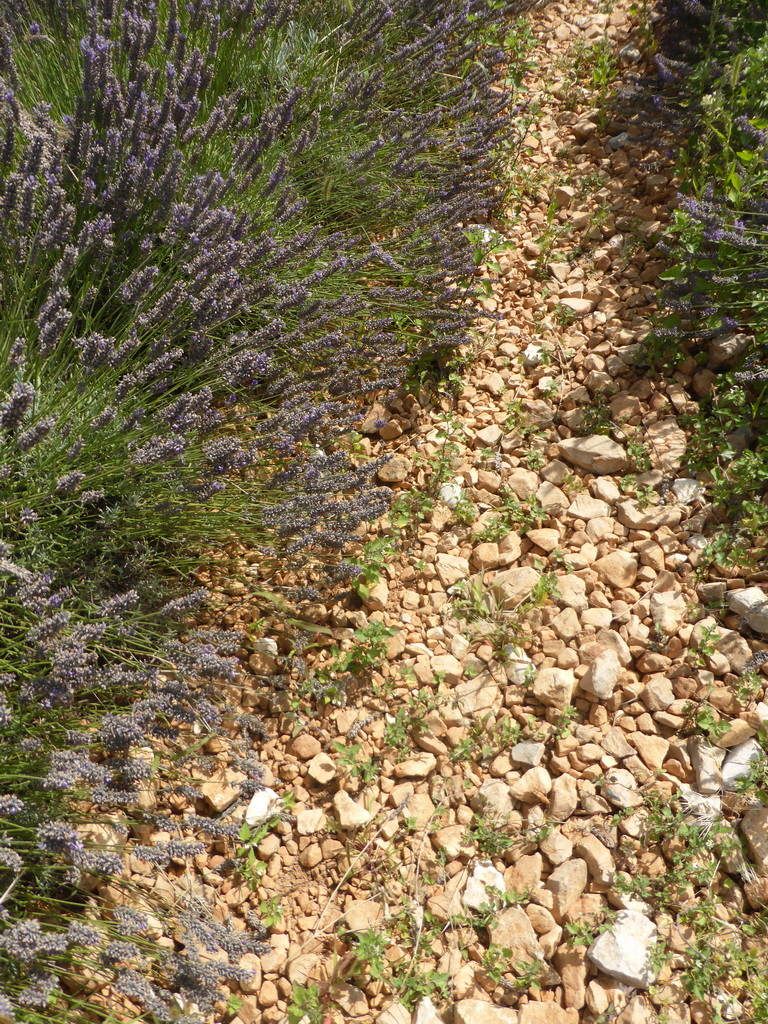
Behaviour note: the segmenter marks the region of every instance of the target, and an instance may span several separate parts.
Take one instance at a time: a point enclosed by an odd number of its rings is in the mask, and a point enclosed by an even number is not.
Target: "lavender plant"
[[[690,453],[691,464],[711,474],[715,500],[732,515],[731,541],[761,537],[768,524],[761,498],[768,487],[768,451],[765,446],[765,338],[768,325],[768,271],[765,224],[768,207],[768,136],[765,131],[765,49],[768,44],[763,5],[735,2],[722,4],[666,4],[662,53],[659,62],[667,87],[669,111],[684,110],[697,118],[697,132],[687,138],[680,167],[688,185],[676,218],[675,266],[663,276],[667,282],[661,297],[662,315],[654,333],[660,348],[666,346],[674,360],[690,356],[718,371],[712,394],[703,400]]]
[[[140,809],[158,765],[185,764],[178,744],[190,730],[215,733],[222,718],[214,684],[234,677],[237,639],[188,624],[206,594],[190,590],[190,568],[235,536],[281,562],[304,555],[337,562],[356,527],[384,511],[390,494],[373,483],[378,463],[356,464],[343,445],[368,393],[397,388],[413,359],[456,349],[472,329],[474,256],[461,226],[485,217],[496,200],[495,159],[509,98],[492,83],[503,55],[494,43],[515,4],[356,0],[352,3],[230,0],[153,3],[148,0],[0,0],[0,544],[0,724],[6,751],[0,813],[0,1015],[8,1020],[91,1019],[99,1006],[122,1007],[132,1019],[200,1020],[222,1001],[222,982],[238,983],[240,956],[259,949],[263,931],[249,918],[236,933],[215,925],[200,904],[168,924],[186,930],[185,952],[159,951],[124,876],[128,853],[161,867],[200,853],[202,840],[233,841],[238,828],[207,818],[193,786],[182,788],[188,809],[169,819]],[[243,798],[260,786],[258,762],[240,759]],[[150,826],[181,838],[151,846],[135,841]],[[240,719],[250,747],[260,723]],[[89,826],[112,822],[97,842]]]

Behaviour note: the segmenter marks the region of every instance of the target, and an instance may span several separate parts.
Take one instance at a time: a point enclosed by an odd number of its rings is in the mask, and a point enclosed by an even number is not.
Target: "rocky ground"
[[[298,1020],[294,985],[311,1024],[351,1021],[389,1024],[560,1024],[741,1019],[751,1014],[748,991],[727,974],[719,997],[690,985],[697,931],[683,910],[700,905],[722,925],[714,944],[768,899],[768,813],[733,794],[759,747],[753,738],[767,715],[761,674],[744,674],[765,645],[742,616],[758,629],[762,595],[746,570],[697,574],[704,538],[713,529],[704,486],[684,472],[687,437],[677,418],[693,410],[729,357],[728,345],[714,345],[708,368],[686,359],[667,380],[646,371],[643,348],[664,263],[653,244],[671,215],[676,190],[665,140],[637,139],[631,127],[594,107],[609,56],[624,79],[649,72],[641,56],[642,36],[625,1],[603,14],[586,2],[551,5],[533,17],[535,69],[528,76],[527,132],[514,175],[513,222],[486,235],[496,244],[485,323],[454,403],[412,394],[370,411],[361,445],[369,454],[394,453],[380,477],[398,491],[400,511],[378,529],[381,549],[396,537],[401,544],[359,601],[306,609],[343,652],[366,645],[352,633],[379,621],[393,632],[364,692],[350,688],[345,707],[327,706],[302,725],[301,700],[275,690],[276,650],[267,631],[232,697],[262,715],[271,737],[260,751],[271,793],[258,794],[246,815],[256,835],[254,863],[245,875],[225,869],[229,850],[218,845],[170,881],[207,899],[216,917],[242,927],[249,909],[269,923],[272,952],[250,959],[253,981],[222,998],[220,1020],[256,1024]],[[221,774],[202,783],[202,796],[225,817],[241,815],[223,740],[206,749],[221,759]],[[739,820],[752,864],[735,851],[685,853],[715,820],[721,838]],[[255,618],[241,603],[229,623]],[[695,857],[714,867],[702,884]],[[630,891],[638,877],[650,880],[643,891]],[[658,899],[662,879],[674,888]]]

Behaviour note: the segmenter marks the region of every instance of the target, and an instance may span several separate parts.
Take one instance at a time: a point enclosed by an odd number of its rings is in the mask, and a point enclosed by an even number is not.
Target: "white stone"
[[[658,933],[655,924],[642,914],[632,911],[623,911],[618,914],[612,927],[598,937],[587,952],[587,956],[598,969],[621,982],[636,988],[646,989],[655,981],[656,973],[650,961],[650,954],[656,942]]]
[[[545,746],[542,742],[525,741],[515,745],[510,752],[511,759],[517,764],[523,765],[530,768],[536,767],[540,764],[545,752]]]
[[[673,483],[671,489],[678,501],[683,504],[690,504],[698,500],[703,500],[705,497],[705,489],[698,481],[692,478],[678,478]]]
[[[722,785],[722,764],[724,756],[724,751],[713,747],[701,737],[691,737],[688,742],[688,751],[696,778],[696,788],[701,795],[709,795],[719,792]]]
[[[478,861],[475,865],[473,872],[467,882],[462,899],[465,906],[471,909],[479,909],[483,904],[493,904],[493,894],[488,892],[489,888],[504,893],[506,889],[504,877],[489,861]]]
[[[441,499],[449,508],[454,509],[462,499],[463,495],[463,490],[460,484],[455,482],[446,482],[441,485],[439,494]]]
[[[245,813],[245,821],[247,825],[252,826],[259,824],[280,813],[282,809],[282,800],[274,790],[266,788],[255,793],[248,806]]]
[[[653,593],[650,598],[650,610],[654,625],[668,636],[671,636],[678,632],[685,619],[686,613],[686,601],[682,594],[675,590]]]
[[[514,644],[507,644],[504,649],[505,659],[505,670],[508,681],[513,684],[522,685],[528,681],[535,670],[532,660],[527,654]]]
[[[521,362],[526,367],[533,368],[539,365],[542,361],[542,346],[535,343],[531,343],[526,346],[521,355]]]
[[[581,680],[580,685],[584,691],[593,695],[600,700],[608,700],[612,696],[621,677],[623,670],[616,651],[610,648],[606,648],[594,660]]]
[[[757,587],[750,587],[728,592],[727,597],[727,602],[730,609],[737,614],[742,616],[751,628],[762,633],[768,633],[768,597],[764,591]]]
[[[417,1003],[413,1019],[413,1024],[446,1024],[438,1013],[432,1001],[429,997],[424,997]]]
[[[728,752],[722,764],[722,788],[727,791],[737,791],[739,780],[748,776],[754,763],[764,757],[764,750],[758,741],[754,739],[749,739],[731,748]]]

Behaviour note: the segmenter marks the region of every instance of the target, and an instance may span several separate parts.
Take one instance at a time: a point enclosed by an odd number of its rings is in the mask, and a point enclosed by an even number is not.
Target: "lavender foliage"
[[[67,1001],[59,978],[77,949],[97,951],[98,968],[112,970],[115,989],[160,1021],[179,1016],[169,991],[205,1015],[215,1005],[222,979],[239,980],[238,957],[261,948],[258,931],[233,932],[190,910],[186,952],[161,958],[142,941],[149,922],[138,908],[115,907],[113,933],[94,936],[91,923],[41,921],[24,910],[85,880],[121,878],[127,840],[95,843],[74,811],[87,802],[95,815],[135,811],[152,775],[146,749],[161,751],[192,727],[215,733],[223,718],[213,684],[237,678],[236,643],[212,629],[180,633],[205,596],[182,584],[194,557],[238,537],[283,560],[310,556],[336,563],[351,533],[386,510],[391,494],[374,483],[378,463],[359,464],[346,449],[366,395],[398,387],[414,362],[450,352],[466,341],[473,322],[474,253],[461,228],[488,215],[496,202],[497,139],[510,129],[507,96],[492,85],[503,56],[490,40],[520,4],[496,5],[483,0],[354,0],[350,4],[230,1],[155,4],[149,0],[0,0],[0,490],[3,512],[0,546],[0,612],[2,619],[0,730],[4,743],[6,791],[0,799],[0,868],[15,888],[0,921],[0,1010],[7,1017]],[[158,865],[197,855],[200,837],[231,838],[231,825],[207,821],[197,805],[188,822],[179,838],[133,850]],[[258,762],[241,759],[244,798],[261,786]],[[239,717],[247,749],[264,734],[258,719]]]

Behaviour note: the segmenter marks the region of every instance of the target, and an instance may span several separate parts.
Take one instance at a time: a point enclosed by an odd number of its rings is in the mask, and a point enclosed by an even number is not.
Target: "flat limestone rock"
[[[625,451],[620,445],[604,435],[592,435],[585,437],[568,438],[558,443],[558,451],[571,464],[594,474],[607,474],[625,471],[630,465]]]
[[[507,608],[513,608],[525,600],[540,581],[541,575],[538,571],[529,566],[524,566],[496,573],[492,582],[492,588]]]
[[[623,911],[618,914],[612,927],[598,937],[589,949],[587,955],[590,961],[600,970],[619,981],[636,988],[646,989],[655,981],[656,973],[650,962],[650,953],[656,942],[658,932],[655,924],[642,914],[632,911]]]
[[[764,591],[757,587],[749,587],[740,590],[730,591],[727,595],[727,602],[730,609],[737,614],[743,617],[751,628],[762,633],[768,633],[768,597]]]
[[[455,1003],[453,1011],[453,1024],[518,1024],[519,1017],[517,1011],[513,1009],[497,1006],[483,1000],[473,999],[467,999]]]

